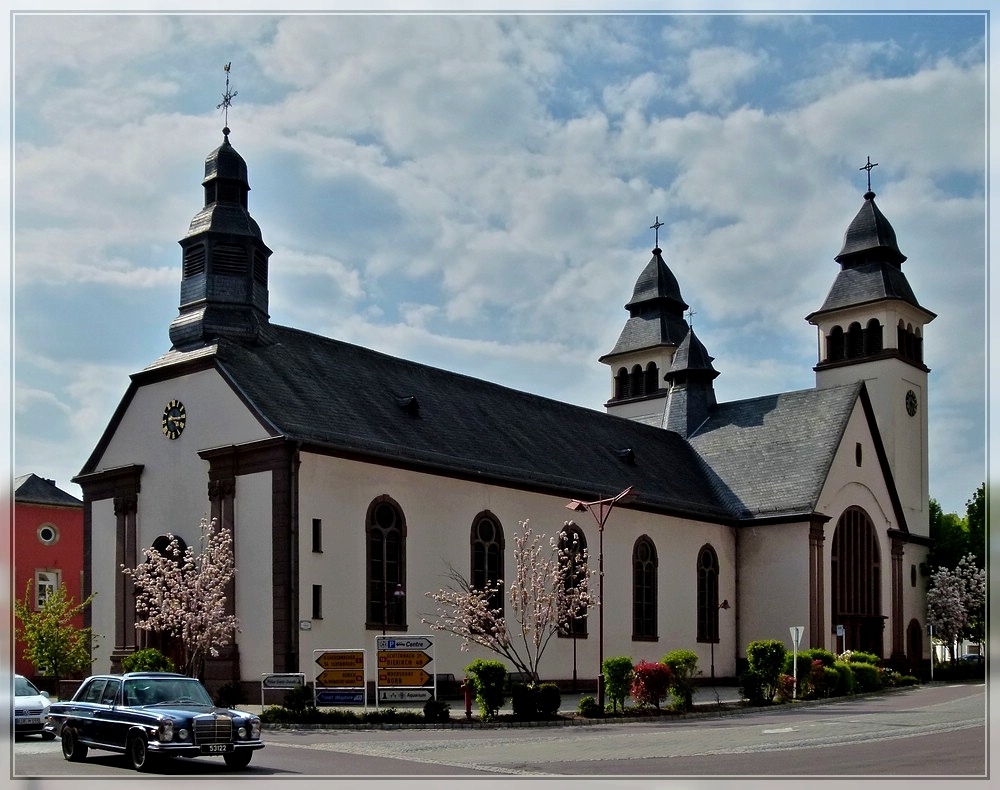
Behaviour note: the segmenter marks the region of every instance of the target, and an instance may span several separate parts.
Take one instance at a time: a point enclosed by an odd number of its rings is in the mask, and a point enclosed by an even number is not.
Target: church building
[[[136,374],[78,478],[84,497],[84,596],[97,591],[88,623],[103,637],[94,656],[95,672],[119,668],[121,658],[151,641],[135,627],[135,596],[120,566],[135,567],[169,532],[196,546],[203,515],[233,530],[237,573],[228,605],[242,623],[234,641],[208,668],[209,685],[234,680],[257,684],[264,673],[302,672],[314,678],[314,650],[374,650],[376,636],[430,634],[422,619],[436,610],[426,593],[447,587],[452,567],[476,584],[513,575],[514,535],[526,518],[534,532],[555,537],[568,519],[596,565],[601,544],[605,576],[603,646],[596,613],[550,644],[539,667],[543,680],[597,677],[600,655],[656,661],[674,648],[695,650],[705,676],[734,677],[750,641],[779,638],[791,648],[789,627],[804,626],[800,647],[866,650],[908,669],[927,659],[925,581],[919,570],[929,550],[927,380],[921,337],[934,315],[917,301],[901,268],[906,259],[870,188],[845,234],[826,302],[805,317],[819,335],[815,387],[720,404],[715,395],[716,362],[684,317],[688,306],[658,244],[636,280],[621,335],[600,361],[610,368],[606,412],[574,406],[270,322],[268,279],[282,274],[248,209],[249,171],[224,130],[222,143],[205,159],[204,202],[181,241],[179,312],[168,328],[170,349]],[[472,659],[496,657],[440,633],[435,638],[434,672],[461,676]],[[628,489],[601,534],[591,515],[567,511],[567,502],[606,498]]]

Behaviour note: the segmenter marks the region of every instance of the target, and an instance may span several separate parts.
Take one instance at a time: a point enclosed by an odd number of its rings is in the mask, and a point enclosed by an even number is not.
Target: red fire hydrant
[[[460,687],[464,695],[465,705],[465,715],[467,720],[472,719],[472,704],[475,688],[474,684],[466,677]]]

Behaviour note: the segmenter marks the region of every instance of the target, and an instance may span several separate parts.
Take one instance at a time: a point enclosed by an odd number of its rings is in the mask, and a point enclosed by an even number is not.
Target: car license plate
[[[222,754],[234,751],[234,746],[231,744],[209,744],[205,745],[202,745],[201,749],[203,754]]]
[[[39,716],[19,716],[15,718],[15,722],[17,725],[30,724],[36,724],[44,722]]]

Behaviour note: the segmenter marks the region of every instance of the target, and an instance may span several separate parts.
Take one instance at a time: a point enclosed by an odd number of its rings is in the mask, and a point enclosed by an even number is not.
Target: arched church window
[[[845,339],[843,330],[839,325],[833,327],[830,334],[827,339],[827,359],[832,362],[844,359],[845,355]]]
[[[877,354],[883,350],[883,329],[877,318],[872,318],[868,323],[865,329],[864,336],[864,352],[865,356]]]
[[[627,368],[623,367],[618,370],[615,380],[615,399],[622,399],[628,398],[630,394],[629,381],[629,374]]]
[[[588,572],[586,558],[587,545],[585,536],[581,529],[573,522],[568,522],[559,533],[558,545],[563,565],[563,580],[567,591],[574,589],[580,585]],[[566,623],[561,626],[559,632],[561,636],[583,637],[587,635],[587,622],[586,611],[581,610]]]
[[[854,322],[849,326],[846,338],[846,354],[847,358],[858,358],[862,356],[864,351],[864,337],[862,328],[859,322]]]
[[[859,507],[851,506],[839,518],[833,537],[831,552],[831,574],[832,578],[831,609],[833,624],[845,626],[845,649],[866,651],[882,657],[884,620],[881,614],[881,568],[878,538],[873,524],[867,513]]]
[[[914,350],[913,358],[915,362],[922,363],[923,361],[922,344],[923,342],[919,328],[914,331],[914,342],[913,340],[914,347],[913,352]]]
[[[711,545],[706,544],[699,552],[697,563],[697,641],[717,643],[719,639],[719,598],[718,591],[719,567],[717,554]]]
[[[367,568],[367,628],[405,628],[406,621],[405,596],[405,548],[406,526],[401,509],[390,497],[383,495],[373,500],[369,506],[366,518]]]
[[[633,640],[651,640],[657,638],[657,573],[658,559],[654,544],[648,536],[642,535],[634,544],[632,557],[633,573]]]
[[[630,379],[630,390],[632,396],[640,396],[645,394],[644,387],[644,373],[642,367],[636,363],[632,369]]]
[[[471,531],[471,582],[473,589],[480,590],[496,587],[498,582],[502,581],[504,576],[504,536],[501,524],[490,512],[484,511],[474,519]],[[504,599],[502,588],[490,595],[490,608],[495,609],[502,607]]]
[[[644,390],[646,394],[655,393],[659,388],[659,374],[657,365],[653,362],[649,362],[645,371],[645,377]]]

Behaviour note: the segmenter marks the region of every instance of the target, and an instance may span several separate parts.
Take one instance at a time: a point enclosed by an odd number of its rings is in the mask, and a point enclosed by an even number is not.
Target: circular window
[[[57,528],[53,525],[49,524],[44,524],[38,528],[37,533],[39,539],[43,544],[50,545],[58,541],[59,535]]]

